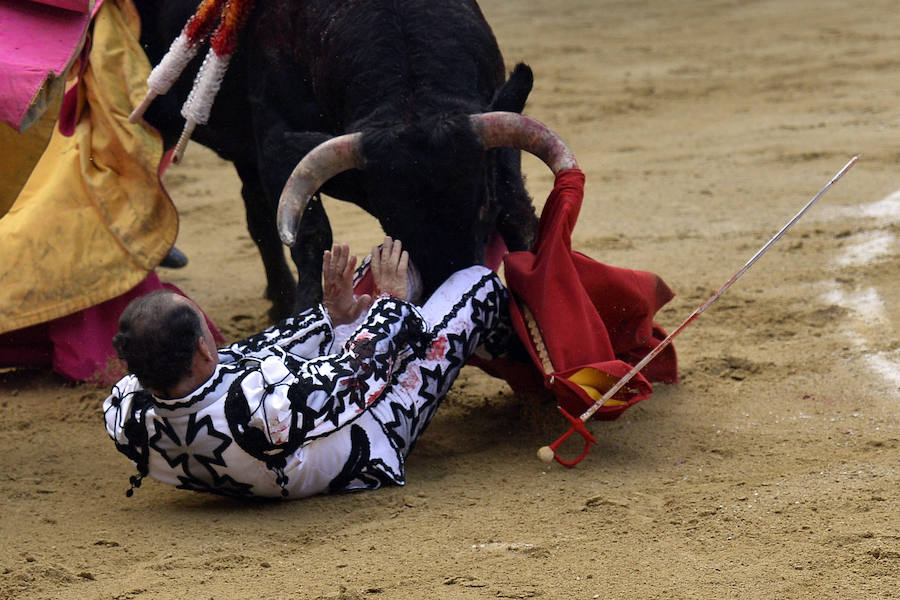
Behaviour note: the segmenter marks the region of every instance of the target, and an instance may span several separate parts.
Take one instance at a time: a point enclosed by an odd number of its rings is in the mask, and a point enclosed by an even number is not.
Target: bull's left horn
[[[547,126],[533,118],[518,113],[497,111],[470,115],[471,122],[485,149],[508,147],[524,150],[538,157],[550,167],[554,174],[569,168],[576,168],[578,165],[572,152],[561,138]]]
[[[296,241],[296,234],[303,214],[312,195],[329,179],[346,170],[363,167],[365,161],[361,148],[361,133],[352,133],[335,137],[320,144],[307,153],[294,169],[284,187],[279,200],[277,215],[277,225],[280,237],[284,244],[292,247]]]

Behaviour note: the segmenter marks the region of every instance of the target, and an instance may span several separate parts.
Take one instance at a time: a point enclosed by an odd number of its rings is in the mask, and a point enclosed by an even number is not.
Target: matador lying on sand
[[[131,479],[133,488],[147,475],[180,488],[247,497],[302,497],[320,493],[365,489],[405,483],[404,461],[468,358],[491,337],[511,334],[500,315],[507,315],[508,293],[494,272],[476,265],[453,274],[420,306],[416,306],[407,266],[408,258],[399,241],[389,239],[372,253],[370,266],[377,291],[359,298],[353,297],[353,260],[346,246],[337,246],[323,258],[325,300],[320,304],[247,339],[218,351],[200,310],[188,298],[162,291],[137,299],[123,312],[114,344],[132,373],[117,383],[103,405],[107,430],[119,450],[135,462],[140,475]]]

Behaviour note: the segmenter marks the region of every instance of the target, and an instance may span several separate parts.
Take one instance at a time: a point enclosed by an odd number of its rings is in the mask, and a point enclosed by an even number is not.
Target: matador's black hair
[[[200,319],[196,313],[188,304],[172,301],[173,292],[166,290],[158,290],[134,300],[126,308],[119,319],[119,332],[113,337],[113,345],[121,359],[127,363],[128,370],[136,376],[144,388],[164,393],[171,389],[183,378],[189,374],[198,339],[202,338],[202,329]]]

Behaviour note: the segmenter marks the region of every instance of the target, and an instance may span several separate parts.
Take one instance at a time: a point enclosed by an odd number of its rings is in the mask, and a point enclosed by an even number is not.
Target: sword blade
[[[823,188],[767,242],[707,300],[703,303],[684,321],[639,362],[598,400],[579,417],[584,423],[608,400],[633,378],[636,374],[669,345],[676,336],[701,314],[729,288],[776,242],[858,161],[859,156],[854,156],[843,168],[839,170]]]

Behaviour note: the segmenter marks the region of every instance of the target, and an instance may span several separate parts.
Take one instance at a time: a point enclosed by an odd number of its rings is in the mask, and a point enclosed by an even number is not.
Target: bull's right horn
[[[533,118],[517,113],[497,111],[470,115],[471,122],[485,149],[508,147],[524,150],[538,157],[550,167],[554,174],[569,168],[577,168],[577,163],[573,154],[563,140],[547,126]]]
[[[320,144],[307,153],[294,169],[284,187],[279,200],[277,215],[277,225],[280,237],[284,244],[292,247],[296,241],[296,234],[303,214],[312,195],[329,179],[346,170],[363,167],[365,161],[361,147],[361,133],[352,133],[335,137]]]

